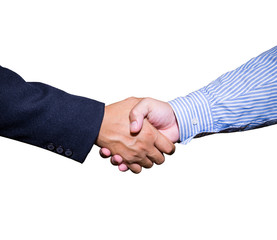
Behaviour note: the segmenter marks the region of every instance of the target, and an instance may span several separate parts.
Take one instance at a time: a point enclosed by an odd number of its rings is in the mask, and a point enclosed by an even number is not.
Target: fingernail
[[[138,121],[134,121],[132,122],[131,123],[131,129],[136,130],[138,125],[137,122]]]
[[[113,156],[112,159],[112,160],[114,164],[117,164],[117,162]]]

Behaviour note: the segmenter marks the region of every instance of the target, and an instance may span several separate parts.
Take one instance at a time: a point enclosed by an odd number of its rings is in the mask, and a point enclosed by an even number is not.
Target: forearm
[[[72,95],[60,90],[45,84],[32,82],[26,82],[17,74],[5,68],[0,67],[0,135],[6,137],[47,149],[80,162],[84,161],[96,139],[101,125],[104,111],[104,104],[98,102],[90,99]]]
[[[180,138],[181,142],[185,143],[189,142],[192,138],[202,133],[207,133],[226,132],[247,130],[263,126],[274,124],[277,122],[277,47],[275,47],[252,59],[240,67],[223,75],[205,87],[184,97],[178,98],[170,102],[177,118],[180,130]]]

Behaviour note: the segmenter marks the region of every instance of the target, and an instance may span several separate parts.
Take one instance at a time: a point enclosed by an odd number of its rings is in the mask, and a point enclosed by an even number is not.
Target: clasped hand
[[[101,148],[100,153],[102,157],[111,157],[111,163],[118,166],[120,171],[126,171],[129,169],[135,173],[141,172],[142,168],[151,168],[155,162],[155,164],[161,164],[165,161],[164,153],[170,155],[174,153],[175,149],[174,143],[179,140],[179,130],[175,115],[171,107],[168,103],[149,98],[140,99],[138,98],[129,98],[122,101],[106,106],[103,120],[96,143]]]

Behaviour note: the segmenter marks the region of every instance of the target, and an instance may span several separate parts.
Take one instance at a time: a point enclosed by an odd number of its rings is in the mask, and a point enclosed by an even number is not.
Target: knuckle
[[[132,155],[138,158],[140,158],[145,157],[147,150],[147,144],[144,142],[140,140],[138,141],[136,141],[132,146],[133,151]]]
[[[126,156],[124,160],[128,163],[131,164],[136,162],[140,162],[141,161],[143,157],[140,153],[141,152],[135,151],[127,155]]]
[[[142,154],[141,153],[146,151],[147,147],[146,143],[139,141],[138,141],[136,145],[136,151],[138,154]]]
[[[129,97],[124,100],[136,100],[137,98],[133,96]]]
[[[150,97],[146,97],[144,98],[143,98],[141,102],[146,106],[150,106],[154,104],[157,100],[154,99]]]
[[[149,97],[145,97],[145,99],[144,97],[142,101],[148,102],[152,100],[153,100],[153,99]]]
[[[130,113],[130,116],[135,117],[139,114],[138,110],[135,108],[133,108]]]
[[[125,159],[125,162],[129,164],[135,163],[136,162],[135,157],[131,156],[127,156]]]

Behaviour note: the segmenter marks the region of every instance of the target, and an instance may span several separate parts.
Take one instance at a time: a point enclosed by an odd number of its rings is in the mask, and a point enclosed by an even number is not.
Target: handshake
[[[223,75],[206,86],[183,97],[179,97],[168,103],[149,98],[131,98],[106,106],[103,118],[103,103],[69,94],[45,84],[34,82],[26,82],[20,76],[8,69],[0,66],[0,136],[6,137],[47,149],[82,163],[95,142],[101,149],[100,154],[103,157],[111,157],[111,163],[118,166],[120,171],[130,170],[135,173],[141,172],[142,168],[151,168],[154,163],[161,165],[164,161],[164,154],[173,154],[175,148],[174,143],[179,141],[185,144],[195,137],[200,137],[212,133],[242,131],[277,124],[277,45],[238,68]]]
[[[178,124],[172,108],[168,103],[149,98],[145,98],[141,99],[132,97],[125,100],[106,106],[104,117],[96,143],[101,148],[100,155],[105,158],[111,156],[111,162],[113,165],[117,165],[120,171],[126,171],[129,169],[134,173],[141,173],[142,167],[147,168],[151,168],[155,162],[155,164],[162,164],[165,159],[163,154],[173,154],[175,150],[174,143],[179,140],[179,133]]]

